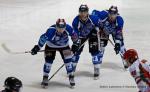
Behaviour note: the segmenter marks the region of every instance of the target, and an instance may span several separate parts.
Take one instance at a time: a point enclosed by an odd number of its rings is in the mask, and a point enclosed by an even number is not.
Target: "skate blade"
[[[98,80],[100,78],[98,77],[94,77],[94,80]]]
[[[48,87],[48,85],[46,85],[42,83],[41,82],[41,87],[45,89],[49,88]]]
[[[74,86],[70,86],[71,89],[74,89],[76,87]]]
[[[124,69],[127,70],[128,68],[128,66],[124,66]]]
[[[41,85],[41,86],[43,89],[47,89],[49,87],[45,85]]]

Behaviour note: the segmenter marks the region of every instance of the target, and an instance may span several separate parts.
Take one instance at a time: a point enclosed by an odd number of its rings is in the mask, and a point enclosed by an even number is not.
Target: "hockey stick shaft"
[[[22,54],[31,53],[33,51],[28,51],[16,52],[10,50],[6,45],[7,44],[2,43],[4,44],[1,44],[2,47],[7,53],[12,54]],[[46,50],[39,50],[41,51],[37,51],[40,52],[44,52]]]
[[[33,51],[26,51],[22,52],[12,52],[12,54],[20,54],[31,53]],[[41,51],[37,51],[40,52],[44,52],[46,50],[39,50]]]
[[[114,48],[115,46],[115,44],[109,39],[108,39],[110,43],[111,43]],[[120,57],[121,55],[122,60],[124,60],[123,58],[123,54],[119,51]],[[124,61],[122,62],[125,68],[126,65]]]
[[[108,39],[110,43],[111,43],[114,48],[115,46],[115,44],[109,39]],[[123,55],[119,50],[119,54],[121,55],[122,58],[123,56]]]
[[[57,70],[49,79],[49,81],[59,72],[61,68],[63,68],[65,64],[64,64],[60,66]]]

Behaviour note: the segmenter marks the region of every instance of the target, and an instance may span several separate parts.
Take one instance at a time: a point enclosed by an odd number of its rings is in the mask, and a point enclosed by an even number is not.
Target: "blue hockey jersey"
[[[50,47],[57,48],[65,47],[69,45],[69,36],[71,36],[71,37],[73,41],[73,42],[77,41],[78,37],[77,35],[73,30],[71,26],[67,24],[66,27],[65,31],[62,33],[57,32],[56,27],[56,25],[53,25],[46,31],[47,32],[41,35],[38,43],[39,47],[43,47],[45,43]]]
[[[94,28],[95,30],[95,27],[99,27],[99,18],[98,17],[93,15],[89,15],[87,20],[88,21],[84,22],[81,20],[80,20],[79,16],[76,16],[73,21],[72,24],[74,31],[78,34],[79,38],[87,38],[87,37]]]
[[[116,39],[122,39],[122,31],[124,23],[124,22],[123,18],[119,15],[117,17],[115,22],[110,22],[108,18],[108,14],[109,16],[108,11],[103,11],[93,10],[92,13],[92,15],[94,15],[98,17],[99,17],[100,21],[100,28],[103,29],[103,30],[107,35],[112,34],[113,34],[113,37],[114,35]]]

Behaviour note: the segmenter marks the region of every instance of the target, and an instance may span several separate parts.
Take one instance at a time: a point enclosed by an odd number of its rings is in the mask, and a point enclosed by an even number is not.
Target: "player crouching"
[[[68,74],[71,87],[74,87],[75,85],[74,76],[73,71],[72,58],[73,55],[71,50],[69,46],[69,37],[67,36],[71,36],[73,43],[75,43],[78,39],[78,37],[76,33],[75,33],[70,25],[66,24],[64,19],[58,19],[56,23],[57,24],[52,25],[47,31],[47,32],[42,35],[41,36],[39,40],[38,45],[35,45],[33,49],[31,50],[32,52],[31,54],[33,55],[37,54],[37,53],[44,45],[46,42],[45,51],[45,63],[43,67],[43,71],[44,73],[43,78],[42,85],[44,88],[48,86],[48,83],[49,79],[48,79],[51,68],[52,65],[56,55],[56,51],[59,51],[63,60],[64,61],[67,73]]]

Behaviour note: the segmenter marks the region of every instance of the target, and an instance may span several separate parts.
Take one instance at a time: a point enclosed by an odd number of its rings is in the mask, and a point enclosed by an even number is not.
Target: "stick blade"
[[[2,48],[8,53],[11,53],[11,50],[6,46],[7,45],[3,43],[2,45],[1,43]]]
[[[6,46],[7,45],[3,43],[2,45],[1,43],[1,45],[5,52],[9,53],[10,54],[19,54],[30,53],[30,51],[22,52],[13,52]]]

